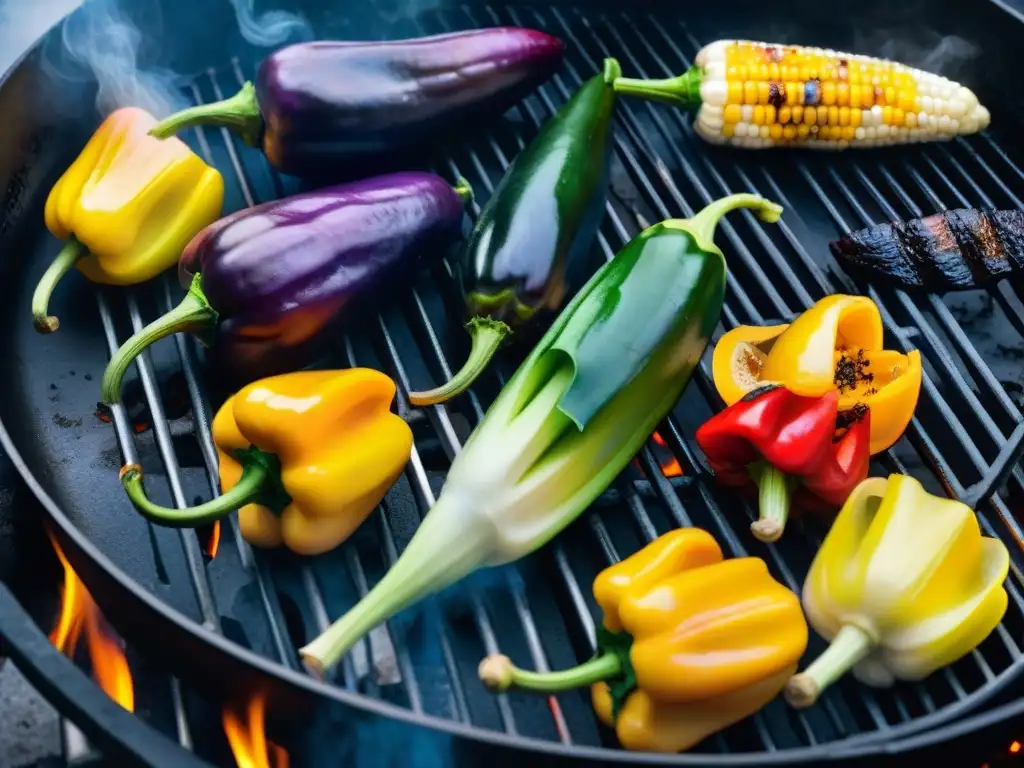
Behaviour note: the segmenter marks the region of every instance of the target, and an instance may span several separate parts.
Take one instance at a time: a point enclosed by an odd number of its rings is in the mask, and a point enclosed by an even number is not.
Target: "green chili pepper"
[[[444,402],[464,391],[483,371],[512,330],[549,322],[587,278],[588,256],[605,210],[615,98],[614,82],[622,72],[616,59],[605,59],[603,73],[590,79],[542,128],[530,144],[517,156],[480,214],[457,268],[470,319],[466,327],[472,339],[468,361],[448,383],[428,391],[410,393],[410,401],[416,406]]]
[[[551,539],[573,520],[612,482],[679,398],[694,371],[719,320],[726,282],[726,261],[712,239],[720,216],[738,207],[754,208],[762,221],[777,221],[782,207],[755,195],[739,194],[716,201],[689,220],[668,220],[643,231],[597,273],[563,312],[502,391],[454,461],[441,494],[397,562],[371,592],[323,634],[300,651],[309,670],[318,675],[335,664],[367,631],[412,603],[451,584],[479,567],[500,565],[522,558]]]

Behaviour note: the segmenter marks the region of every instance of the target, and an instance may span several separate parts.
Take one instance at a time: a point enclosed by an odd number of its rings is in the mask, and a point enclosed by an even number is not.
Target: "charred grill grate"
[[[796,750],[839,741],[845,746],[885,740],[943,722],[990,698],[1024,668],[1018,639],[1024,636],[1021,564],[1024,533],[999,492],[1008,481],[1010,493],[1024,492],[1024,475],[1018,463],[1024,443],[1022,415],[943,300],[857,286],[831,267],[825,244],[838,233],[876,222],[960,206],[1022,207],[1024,175],[990,136],[895,152],[827,157],[718,151],[695,139],[685,115],[660,106],[623,101],[617,118],[612,193],[596,250],[608,259],[647,223],[686,215],[729,192],[756,191],[786,206],[780,225],[762,229],[748,212],[723,224],[718,238],[731,266],[723,326],[787,320],[819,297],[841,291],[867,292],[881,306],[889,343],[903,350],[918,347],[927,362],[921,404],[905,439],[876,464],[876,473],[911,471],[978,508],[983,531],[1014,545],[1007,620],[968,658],[921,684],[880,692],[846,681],[830,690],[813,710],[795,713],[778,700],[753,718],[707,741],[701,749],[712,753]],[[696,524],[712,532],[730,555],[761,555],[779,580],[798,592],[822,530],[794,525],[777,547],[764,547],[745,532],[753,510],[712,489],[688,434],[719,405],[706,359],[660,434],[683,470],[681,479],[662,474],[653,440],[581,521],[523,564],[468,579],[456,600],[437,600],[375,632],[340,665],[336,683],[426,713],[512,734],[596,746],[608,737],[597,728],[585,692],[551,698],[484,694],[474,676],[478,658],[499,649],[535,669],[566,666],[593,653],[596,610],[588,589],[594,573],[673,526]],[[445,264],[339,345],[338,365],[370,365],[386,371],[399,383],[398,411],[414,423],[417,445],[403,480],[360,534],[337,552],[306,562],[278,553],[255,555],[229,523],[222,554],[210,562],[192,531],[180,533],[201,623],[297,670],[295,647],[348,608],[396,557],[416,519],[402,514],[410,494],[422,515],[431,504],[450,461],[502,381],[496,374],[452,406],[412,412],[404,394],[449,375],[448,330],[458,314],[450,268]],[[700,44],[680,22],[664,27],[645,15],[582,16],[568,10],[465,8],[428,13],[389,30],[394,38],[496,24],[532,25],[562,37],[568,44],[566,65],[556,78],[511,113],[509,125],[470,145],[454,147],[435,168],[445,176],[467,176],[481,201],[486,198],[518,149],[606,56],[614,54],[634,76],[665,77],[685,70]],[[228,206],[238,208],[295,190],[225,131],[192,131],[186,138],[225,174]],[[150,492],[182,508],[192,502],[193,476],[169,424],[153,362],[144,354],[137,365],[167,486],[150,469]],[[199,382],[194,342],[179,335],[174,342],[188,389],[207,493],[217,493],[216,455],[208,428],[212,412]],[[169,280],[161,289],[160,306],[141,312],[139,294],[97,294],[107,345],[113,351],[131,330],[173,305]],[[238,63],[197,77],[184,91],[197,104],[230,95],[245,78]],[[1024,337],[1024,303],[1005,281],[992,293],[996,311]],[[113,418],[124,462],[138,462],[140,439],[120,406]]]

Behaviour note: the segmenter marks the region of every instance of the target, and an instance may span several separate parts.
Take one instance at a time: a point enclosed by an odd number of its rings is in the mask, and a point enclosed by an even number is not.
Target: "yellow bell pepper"
[[[832,643],[825,652],[786,686],[786,698],[794,707],[809,707],[827,687],[852,667],[857,678],[871,686],[890,686],[896,679],[917,681],[960,658],[980,644],[1001,621],[1009,601],[1002,585],[1009,569],[1009,553],[1001,541],[982,536],[974,511],[960,501],[930,495],[915,479],[894,473],[887,478],[868,478],[853,491],[815,557],[803,589],[803,605],[812,628]]]
[[[867,407],[871,413],[871,454],[883,452],[898,440],[910,422],[919,397],[922,380],[922,365],[919,351],[913,350],[906,354],[883,349],[883,328],[879,310],[871,299],[858,296],[834,295],[822,299],[796,318],[793,323],[762,327],[738,326],[724,335],[716,345],[713,356],[713,376],[716,388],[727,405],[732,405],[753,389],[768,383],[780,384],[798,395],[816,397],[834,389],[840,394],[839,411],[849,411]]]
[[[599,629],[598,654],[591,660],[571,670],[540,674],[517,669],[505,655],[490,656],[481,663],[479,677],[492,690],[520,689],[551,693],[591,684],[593,705],[600,720],[615,730],[621,744],[628,749],[671,753],[688,749],[710,735],[756,712],[783,690],[807,644],[808,631],[797,596],[774,580],[761,559],[751,557],[723,561],[720,548],[708,532],[690,527],[665,534],[634,555],[598,574],[593,593],[605,616]]]
[[[226,401],[213,421],[212,432],[220,463],[221,497],[188,509],[161,508],[146,498],[139,465],[128,465],[121,470],[122,482],[131,501],[143,515],[159,525],[192,527],[217,521],[238,507],[240,532],[247,541],[262,548],[284,545],[298,554],[313,555],[329,551],[349,537],[379,503],[409,461],[413,436],[406,422],[389,410],[396,386],[387,376],[375,370],[358,368],[338,371],[304,371],[267,378],[247,386]]]
[[[158,140],[147,133],[158,121],[142,109],[126,107],[109,114],[82,151],[53,187],[45,204],[45,222],[52,235],[68,241],[43,275],[33,296],[32,308],[36,329],[45,333],[58,329],[58,319],[48,314],[48,301],[58,281],[75,265],[92,283],[126,285],[142,283],[176,264],[181,253],[193,236],[221,215],[224,183],[219,172],[205,163],[180,140]]]

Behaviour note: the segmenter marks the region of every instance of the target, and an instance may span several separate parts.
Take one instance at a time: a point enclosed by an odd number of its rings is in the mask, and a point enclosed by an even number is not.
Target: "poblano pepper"
[[[661,752],[685,751],[710,735],[758,711],[782,691],[806,647],[809,632],[797,596],[774,579],[761,559],[748,557],[725,560],[715,539],[702,529],[690,528],[669,531],[630,557],[603,570],[594,581],[593,594],[605,617],[598,632],[598,655],[571,670],[541,673],[517,669],[506,655],[489,656],[479,667],[479,676],[489,689],[500,692],[511,688],[544,693],[556,693],[590,685],[593,705],[601,721],[614,728],[621,744],[628,749]]]
[[[368,631],[410,604],[449,585],[478,568],[512,562],[536,550],[566,527],[611,483],[677,401],[699,361],[719,318],[724,296],[726,269],[724,257],[712,238],[722,215],[739,207],[753,208],[763,221],[777,221],[782,208],[756,195],[738,194],[713,202],[691,219],[663,221],[640,233],[590,279],[559,317],[503,389],[452,464],[444,489],[398,561],[368,595],[318,638],[300,650],[308,670],[318,675],[334,665]]]
[[[592,77],[545,125],[525,149],[516,157],[480,214],[457,268],[470,319],[467,325],[472,345],[467,362],[446,384],[428,391],[410,393],[410,401],[417,406],[447,401],[467,389],[482,372],[511,331],[550,321],[586,279],[587,258],[603,216],[606,200],[613,117],[616,101],[613,83],[621,71],[617,60],[605,59],[603,73]]]

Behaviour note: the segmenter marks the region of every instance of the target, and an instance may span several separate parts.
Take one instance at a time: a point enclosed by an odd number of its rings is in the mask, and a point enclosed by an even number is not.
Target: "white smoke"
[[[84,0],[0,0],[0,72],[6,72],[29,47],[62,18],[80,6]]]
[[[234,8],[240,33],[247,42],[257,47],[275,47],[287,42],[307,41],[313,39],[313,32],[309,24],[301,15],[275,9],[267,10],[257,15],[255,8],[255,0],[228,0]]]

